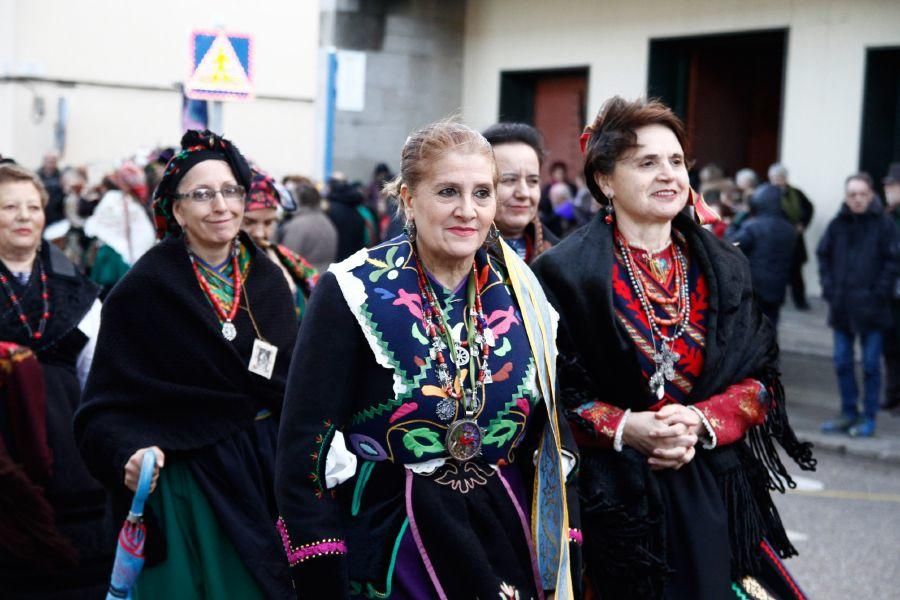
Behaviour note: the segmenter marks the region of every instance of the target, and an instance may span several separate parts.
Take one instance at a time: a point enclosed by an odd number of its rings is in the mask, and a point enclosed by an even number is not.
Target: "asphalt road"
[[[776,501],[784,523],[800,555],[785,562],[811,600],[900,599],[900,465],[819,450],[817,472],[802,474],[798,481],[798,489],[783,496],[776,494]],[[792,474],[800,470],[788,468]]]

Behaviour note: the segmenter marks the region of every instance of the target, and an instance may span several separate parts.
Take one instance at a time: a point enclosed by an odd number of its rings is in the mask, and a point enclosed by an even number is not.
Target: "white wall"
[[[818,209],[807,241],[811,251],[827,223],[840,206],[844,178],[858,168],[866,47],[900,46],[900,2],[889,0],[760,0],[749,2],[738,0],[608,0],[600,3],[584,0],[492,0],[488,2],[468,2],[464,57],[463,107],[467,121],[480,129],[496,120],[499,106],[499,74],[501,70],[589,66],[589,117],[593,118],[604,99],[616,94],[634,98],[646,92],[650,39],[788,27],[787,63],[781,135],[781,159],[789,169],[791,182],[806,191]],[[813,263],[807,269],[807,282],[814,291],[818,288]]]
[[[223,112],[224,133],[261,166],[275,174],[313,172],[314,137],[314,99],[316,95],[316,55],[319,31],[318,2],[281,0],[251,4],[236,0],[162,1],[151,3],[93,0],[70,2],[46,0],[0,0],[0,74],[167,88],[185,79],[189,66],[189,35],[192,29],[224,25],[227,30],[254,35],[254,76],[257,96],[276,96],[283,99],[258,99],[249,103],[226,103]],[[43,153],[52,146],[58,96],[65,96],[69,103],[68,141],[63,163],[104,166],[141,148],[178,144],[181,132],[181,96],[175,91],[152,91],[85,86],[65,87],[40,83],[29,88],[19,83],[0,83],[0,153],[12,155],[26,165],[37,166]],[[42,122],[35,125],[29,114],[34,92],[45,98],[47,113]]]

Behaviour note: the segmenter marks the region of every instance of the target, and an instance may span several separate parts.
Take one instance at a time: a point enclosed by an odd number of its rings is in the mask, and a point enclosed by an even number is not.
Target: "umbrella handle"
[[[153,449],[147,449],[143,456],[140,474],[136,490],[128,517],[128,521],[137,522],[142,518],[145,503],[150,493],[150,488],[156,464],[156,455]]]

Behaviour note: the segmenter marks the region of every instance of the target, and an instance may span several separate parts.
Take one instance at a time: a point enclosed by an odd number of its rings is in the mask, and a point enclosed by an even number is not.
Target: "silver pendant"
[[[440,420],[447,422],[454,418],[456,411],[456,402],[451,398],[445,398],[437,402],[436,413]]]
[[[660,350],[656,351],[654,355],[654,360],[657,372],[661,372],[667,381],[672,381],[675,376],[675,364],[680,360],[681,356],[670,348],[662,346]]]
[[[429,350],[429,354],[432,360],[435,360],[440,352],[447,347],[445,343],[439,338],[435,338]]]
[[[458,367],[463,367],[468,365],[470,361],[470,354],[468,350],[459,344],[455,344],[455,362]]]
[[[491,328],[488,327],[484,329],[484,333],[485,343],[489,346],[493,347],[496,343],[496,339],[494,334]]]
[[[451,457],[461,462],[465,462],[475,457],[481,453],[483,437],[483,431],[474,419],[462,419],[453,422],[448,428],[445,442],[447,450]]]
[[[222,333],[225,339],[229,341],[233,341],[236,337],[237,333],[236,328],[230,320],[226,320],[222,326]]]

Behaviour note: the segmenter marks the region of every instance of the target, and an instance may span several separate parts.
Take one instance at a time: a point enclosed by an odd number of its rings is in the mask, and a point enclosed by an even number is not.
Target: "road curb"
[[[900,449],[896,440],[880,439],[877,435],[873,438],[864,440],[857,440],[841,434],[824,434],[817,432],[799,430],[795,432],[801,441],[809,441],[814,444],[814,448],[851,456],[876,460],[883,462],[900,465]]]

